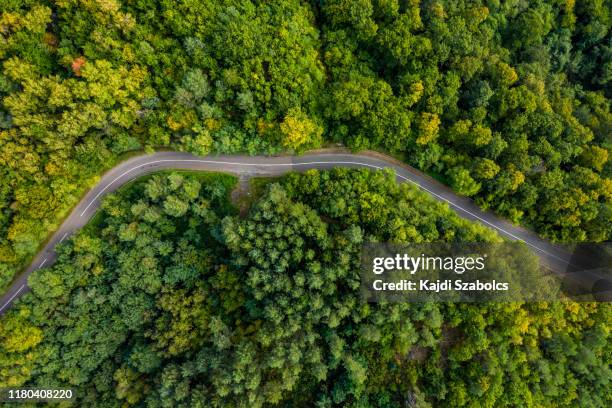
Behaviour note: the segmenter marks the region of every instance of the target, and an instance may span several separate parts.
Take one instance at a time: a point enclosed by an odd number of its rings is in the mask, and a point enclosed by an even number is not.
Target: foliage
[[[415,304],[362,302],[359,289],[359,257],[362,242],[451,242],[500,241],[496,233],[464,220],[411,185],[397,185],[392,173],[340,169],[289,175],[271,183],[245,216],[235,215],[227,201],[235,177],[172,172],[152,176],[104,199],[100,222],[61,244],[58,263],[31,276],[31,290],[0,321],[0,385],[74,387],[78,406],[119,406],[185,407],[200,406],[348,406],[353,407],[460,406],[610,406],[609,328],[611,315],[609,304],[565,303]]]
[[[309,2],[286,0],[269,2],[226,0],[203,1],[187,0],[89,1],[3,0],[0,14],[0,289],[22,268],[95,178],[128,151],[166,147],[202,154],[216,152],[277,153],[284,150],[299,152],[335,141],[356,150],[369,148],[389,151],[420,169],[444,179],[459,192],[474,197],[479,204],[532,227],[549,239],[565,242],[611,240],[610,133],[611,66],[609,1],[420,1],[374,0]]]

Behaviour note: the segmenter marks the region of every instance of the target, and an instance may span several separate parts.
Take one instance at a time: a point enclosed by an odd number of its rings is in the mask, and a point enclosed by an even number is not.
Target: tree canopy
[[[154,175],[107,197],[95,222],[60,245],[58,263],[31,276],[31,290],[0,321],[0,384],[7,386],[73,387],[79,406],[143,406],[156,407],[239,406],[403,407],[408,406],[569,406],[601,407],[610,405],[609,328],[611,315],[609,304],[561,302],[545,303],[367,303],[361,299],[359,268],[361,246],[365,242],[500,242],[496,233],[460,218],[449,209],[410,185],[398,185],[391,173],[341,169],[293,174],[271,181],[244,215],[237,214],[227,199],[236,180],[231,176],[172,173]]]
[[[309,2],[290,0],[269,2],[225,0],[203,1],[186,0],[90,1],[5,0],[0,8],[0,287],[5,287],[96,177],[130,151],[171,147],[200,154],[301,152],[335,141],[356,150],[367,148],[390,152],[513,221],[525,224],[545,237],[559,242],[604,241],[611,239],[610,115],[610,3],[602,0],[570,1],[549,0],[523,1],[374,0]]]

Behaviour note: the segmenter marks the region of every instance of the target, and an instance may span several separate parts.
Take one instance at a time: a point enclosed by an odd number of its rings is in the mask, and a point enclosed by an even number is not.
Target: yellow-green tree
[[[308,147],[313,147],[321,144],[321,137],[323,132],[323,128],[310,118],[301,109],[296,107],[289,110],[280,126],[282,138],[282,144],[285,148],[296,151],[301,151]]]

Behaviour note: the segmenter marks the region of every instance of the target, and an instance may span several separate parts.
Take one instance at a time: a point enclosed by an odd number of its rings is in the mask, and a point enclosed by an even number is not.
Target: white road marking
[[[107,189],[118,180],[134,170],[153,164],[169,162],[194,162],[208,164],[223,164],[228,165],[251,166],[269,167],[272,166],[293,166],[293,163],[281,163],[275,164],[271,163],[263,164],[248,163],[230,162],[209,160],[193,159],[164,159],[162,160],[157,160],[141,164],[123,172],[102,189],[92,200],[86,207],[80,215],[82,217],[89,208],[100,196]],[[315,163],[304,163],[307,164],[317,164]]]
[[[23,284],[8,300],[0,309],[0,312],[2,312],[6,306],[8,306],[17,295],[22,291],[25,286],[25,284]]]
[[[191,162],[207,164],[232,165],[236,166],[277,167],[290,167],[320,165],[352,165],[373,168],[379,170],[390,168],[396,170],[396,176],[403,180],[413,184],[451,206],[468,214],[498,231],[541,252],[566,264],[572,265],[570,262],[524,240],[501,227],[494,225],[476,214],[466,209],[446,198],[430,190],[417,182],[397,173],[397,169],[391,166],[383,167],[365,163],[350,161],[335,162],[325,161],[317,161],[297,163],[245,163],[213,160],[191,159],[163,159],[153,161],[138,165],[125,171],[114,179],[98,192],[81,213],[79,217],[83,217],[92,204],[112,185],[121,178],[139,168],[160,163],[183,162]],[[0,309],[0,313],[25,287],[24,283]],[[45,258],[39,266],[40,269],[49,258]],[[62,242],[69,233],[65,233],[59,242]]]
[[[298,163],[265,163],[261,164],[253,163],[246,163],[197,159],[162,159],[141,164],[127,170],[118,176],[108,184],[93,198],[80,215],[82,217],[93,203],[112,185],[118,180],[137,169],[150,165],[161,163],[176,162],[191,162],[209,164],[216,164],[240,166],[254,166],[267,167],[306,166],[322,164],[341,165],[353,165],[374,168],[380,170],[388,168],[365,163],[349,161],[335,162],[325,162],[317,161]],[[436,193],[428,189],[422,185],[408,178],[396,173],[398,177],[415,185],[452,206],[470,215],[497,230],[518,241],[526,244],[534,249],[565,263],[571,265],[568,261],[524,240],[499,226],[493,224],[455,203]]]

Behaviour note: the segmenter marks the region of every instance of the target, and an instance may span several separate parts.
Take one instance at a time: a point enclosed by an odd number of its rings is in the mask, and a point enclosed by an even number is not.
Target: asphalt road
[[[280,175],[292,171],[304,171],[310,169],[327,169],[339,167],[379,169],[390,168],[395,171],[398,182],[408,182],[416,185],[433,196],[437,200],[447,203],[459,216],[482,224],[497,231],[501,235],[512,240],[525,242],[541,259],[542,263],[555,272],[564,273],[571,261],[571,256],[565,249],[543,240],[533,233],[523,228],[515,226],[490,212],[483,211],[470,200],[454,193],[447,187],[415,169],[383,155],[371,153],[354,154],[321,151],[299,156],[264,157],[260,156],[231,156],[199,157],[180,152],[162,152],[134,157],[119,164],[103,175],[100,180],[82,199],[40,252],[34,258],[31,264],[14,281],[8,290],[0,299],[0,315],[10,308],[13,302],[29,290],[27,280],[31,273],[43,267],[51,266],[56,261],[55,247],[72,235],[92,218],[100,206],[100,201],[105,195],[113,192],[128,182],[146,174],[165,169],[198,170],[225,172],[239,175],[243,177]],[[586,275],[580,279],[592,279]]]

